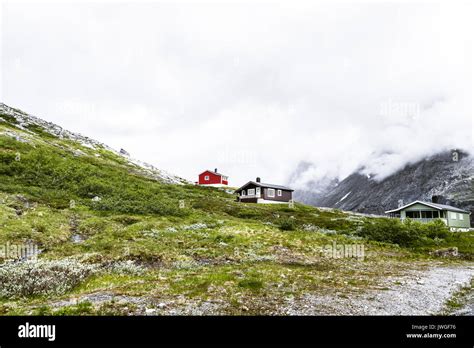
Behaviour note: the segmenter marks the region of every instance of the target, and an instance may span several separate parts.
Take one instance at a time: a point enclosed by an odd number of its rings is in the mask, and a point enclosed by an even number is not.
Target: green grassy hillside
[[[36,244],[41,251],[38,262],[5,262],[0,269],[0,314],[246,314],[276,314],[282,303],[308,292],[347,294],[376,287],[382,277],[401,274],[409,267],[419,267],[432,258],[430,251],[446,247],[459,246],[463,258],[473,257],[472,233],[454,234],[437,225],[421,226],[417,224],[406,225],[385,219],[367,217],[334,210],[324,210],[300,204],[292,208],[285,205],[259,205],[238,203],[233,196],[217,189],[193,186],[180,179],[170,183],[155,176],[99,143],[91,145],[60,134],[40,125],[19,120],[15,112],[0,112],[0,245]],[[328,257],[324,249],[335,244],[340,245],[364,244],[366,252],[364,259]]]

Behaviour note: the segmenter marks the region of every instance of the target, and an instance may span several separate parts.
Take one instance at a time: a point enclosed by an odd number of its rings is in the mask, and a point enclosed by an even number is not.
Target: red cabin
[[[217,172],[217,168],[213,171],[207,170],[199,174],[198,184],[200,185],[215,186],[215,187],[226,186],[228,185],[228,176],[226,176],[222,174]]]

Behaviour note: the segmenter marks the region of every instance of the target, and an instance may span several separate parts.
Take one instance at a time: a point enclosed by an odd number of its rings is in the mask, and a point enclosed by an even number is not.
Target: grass
[[[391,275],[399,275],[420,262],[433,259],[429,251],[455,245],[465,258],[474,255],[472,243],[473,233],[446,233],[437,226],[425,229],[417,225],[403,226],[393,221],[352,215],[338,210],[324,210],[300,204],[293,208],[283,205],[243,204],[235,201],[235,197],[221,190],[190,185],[170,185],[151,178],[116,154],[104,148],[91,149],[73,141],[52,136],[39,127],[30,127],[24,131],[7,115],[0,115],[5,122],[0,122],[0,245],[36,243],[41,250],[40,258],[46,260],[62,260],[68,257],[76,257],[84,263],[96,265],[102,272],[92,274],[64,294],[41,296],[24,296],[16,299],[0,298],[0,314],[73,315],[134,314],[161,301],[166,303],[165,313],[186,313],[204,301],[219,303],[220,314],[274,314],[288,296],[298,297],[308,293],[335,293],[345,296],[376,286],[378,280]],[[334,244],[364,244],[369,255],[363,260],[326,258],[322,252],[323,247]],[[87,295],[109,293],[129,299],[139,297],[144,304],[141,308],[131,302],[90,302]],[[122,274],[107,266],[127,260],[146,270],[139,274]],[[77,298],[79,303],[57,306],[57,302]],[[1,134],[6,130],[16,133],[23,141]],[[384,234],[388,227],[397,233]],[[185,200],[185,208],[180,208],[180,200]]]
[[[468,302],[471,297],[471,301],[472,300],[474,288],[474,278],[472,278],[470,285],[461,287],[458,291],[453,294],[445,303],[445,307],[442,313],[446,315],[453,314],[455,311],[460,309],[465,306]]]

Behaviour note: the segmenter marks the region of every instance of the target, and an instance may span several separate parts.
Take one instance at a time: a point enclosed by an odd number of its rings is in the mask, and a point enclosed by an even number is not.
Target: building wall
[[[292,198],[292,192],[290,191],[282,190],[282,196],[278,196],[278,193],[276,188],[275,191],[275,197],[269,197],[268,194],[268,188],[264,188],[263,191],[263,196],[262,198],[266,200],[280,201],[285,202],[289,202]]]
[[[462,228],[470,228],[470,217],[468,213],[462,213],[452,212],[456,214],[456,219],[453,219],[450,211],[444,211],[441,213],[446,215],[443,218],[449,227]],[[406,218],[406,211],[417,211],[421,210],[430,211],[437,211],[436,209],[417,203],[399,212],[401,220]],[[463,219],[462,220],[458,217],[462,215]]]
[[[448,226],[450,227],[463,228],[470,228],[470,218],[469,214],[465,213],[452,212],[448,212]],[[453,219],[452,214],[452,213],[456,214],[456,219]],[[461,221],[460,216],[464,217]]]
[[[251,184],[247,185],[244,189],[246,191],[246,195],[247,195],[248,189],[256,189],[257,187],[257,186],[253,184]]]
[[[248,193],[248,189],[255,189],[259,187],[260,187],[261,191],[260,196],[255,198],[260,198],[267,201],[288,202],[292,199],[292,193],[293,192],[289,191],[282,190],[282,196],[278,196],[278,193],[276,188],[275,191],[275,197],[269,197],[268,194],[268,188],[261,187],[254,184],[250,184],[244,188],[247,197]],[[249,202],[254,200],[253,197],[244,198],[240,197],[240,201],[245,202]],[[241,191],[240,192],[239,192],[241,197]]]
[[[417,203],[403,210],[408,211],[417,211],[421,210],[432,211],[438,211],[438,210],[422,204]]]
[[[210,171],[207,171],[199,175],[199,179],[198,183],[201,185],[206,184],[221,184],[221,176],[214,173]],[[205,181],[205,176],[209,176],[209,180]],[[227,184],[227,182],[223,182],[223,184]]]
[[[442,214],[446,214],[445,213],[436,209],[418,203],[400,211],[400,217],[401,219],[405,219],[407,214],[405,213],[408,211],[421,211],[419,210],[428,211],[439,211],[440,215],[441,214],[441,218],[445,217]]]

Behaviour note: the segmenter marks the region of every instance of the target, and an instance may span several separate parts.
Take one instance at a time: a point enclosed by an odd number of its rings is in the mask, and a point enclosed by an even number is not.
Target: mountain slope
[[[452,153],[442,153],[410,165],[381,181],[376,180],[366,175],[355,173],[340,182],[334,187],[329,188],[326,192],[311,196],[307,199],[300,193],[296,193],[301,197],[303,202],[318,206],[338,208],[344,210],[380,214],[387,210],[396,208],[400,199],[405,203],[415,200],[431,201],[432,196],[439,196],[440,203],[451,204],[474,212],[474,158],[460,151],[458,161],[453,161]]]
[[[0,102],[0,123],[9,127],[0,134],[9,136],[24,142],[26,142],[36,135],[43,135],[43,139],[49,140],[49,143],[61,147],[68,147],[71,152],[76,156],[91,156],[100,157],[99,151],[106,151],[115,154],[141,174],[158,180],[167,183],[190,183],[183,179],[158,169],[151,165],[132,158],[125,154],[115,150],[104,144],[85,136],[66,130],[59,126],[41,119],[35,116],[27,114],[20,110],[8,106]],[[84,147],[85,149],[97,150],[93,153],[89,151],[84,151]]]

